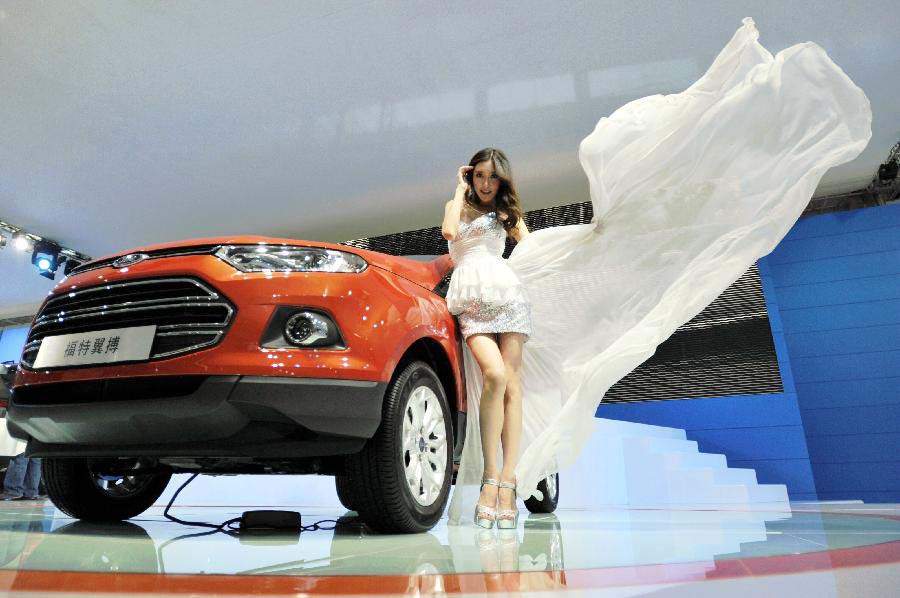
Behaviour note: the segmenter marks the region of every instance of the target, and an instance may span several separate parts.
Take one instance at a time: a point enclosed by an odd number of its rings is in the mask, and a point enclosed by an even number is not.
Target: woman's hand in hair
[[[461,186],[465,189],[469,188],[468,187],[468,182],[466,178],[466,173],[474,168],[473,166],[466,165],[459,167],[457,175],[458,187]]]

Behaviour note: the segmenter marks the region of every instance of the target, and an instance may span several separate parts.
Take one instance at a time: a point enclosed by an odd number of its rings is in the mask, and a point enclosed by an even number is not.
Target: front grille
[[[215,345],[222,339],[234,316],[235,308],[232,303],[208,285],[195,279],[178,277],[140,280],[112,283],[81,289],[53,297],[43,306],[28,334],[22,360],[24,366],[31,367],[45,337],[125,327],[156,325],[156,332],[149,359],[159,359],[188,353]]]
[[[174,257],[189,255],[196,255],[213,254],[221,245],[204,245],[202,246],[179,247],[145,251],[136,253],[144,253],[151,259]],[[111,266],[114,261],[129,254],[121,254],[106,259],[90,261],[73,269],[69,276],[73,276],[88,271],[104,267]]]

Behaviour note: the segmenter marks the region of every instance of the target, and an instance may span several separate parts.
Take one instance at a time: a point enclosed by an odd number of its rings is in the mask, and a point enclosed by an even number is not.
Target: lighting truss
[[[19,238],[25,239],[31,248],[41,243],[47,243],[59,246],[58,259],[58,264],[66,263],[65,272],[72,270],[70,264],[75,263],[85,263],[92,260],[90,256],[64,246],[52,240],[33,233],[25,231],[24,229],[0,220],[0,249],[4,248],[12,239]],[[26,253],[31,254],[30,248]]]

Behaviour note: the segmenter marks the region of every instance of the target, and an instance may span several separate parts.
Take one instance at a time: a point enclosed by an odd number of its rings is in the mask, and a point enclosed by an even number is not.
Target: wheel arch
[[[446,392],[448,405],[451,411],[451,423],[455,439],[459,436],[458,423],[458,396],[459,390],[449,356],[442,345],[434,339],[423,337],[413,342],[404,352],[398,361],[395,372],[400,372],[410,361],[422,360],[433,368]]]

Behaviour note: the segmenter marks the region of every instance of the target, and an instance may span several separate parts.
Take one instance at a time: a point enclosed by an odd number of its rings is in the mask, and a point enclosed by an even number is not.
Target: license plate
[[[42,339],[38,354],[32,367],[37,368],[113,363],[126,361],[145,360],[149,358],[156,330],[156,325],[149,325],[53,336]]]

